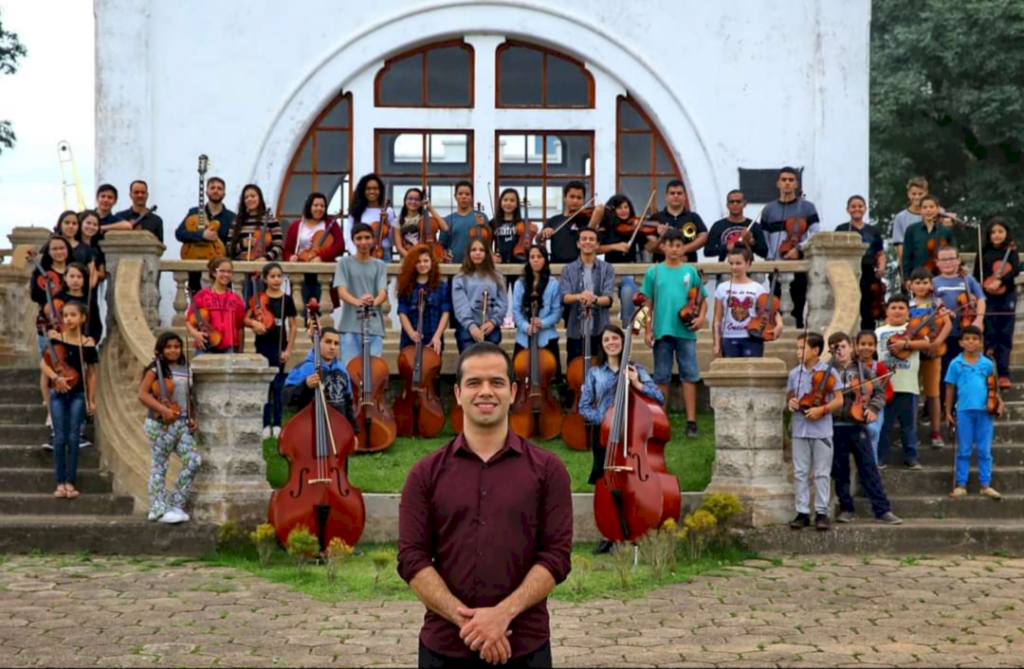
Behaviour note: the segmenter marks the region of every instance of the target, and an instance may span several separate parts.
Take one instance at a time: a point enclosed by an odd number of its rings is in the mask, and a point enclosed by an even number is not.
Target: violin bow
[[[650,210],[653,203],[656,192],[656,189],[652,189],[651,194],[641,216],[638,218],[636,226],[630,239],[628,245],[632,246],[640,229]],[[660,244],[660,237],[659,242]]]
[[[596,194],[578,210],[572,214],[563,222],[552,231],[551,235],[552,237],[573,220],[583,211],[589,206],[593,206],[596,200]]]

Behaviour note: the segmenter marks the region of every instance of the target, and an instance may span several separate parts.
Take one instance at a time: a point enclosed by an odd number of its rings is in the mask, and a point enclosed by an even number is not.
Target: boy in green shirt
[[[662,244],[666,260],[647,270],[641,290],[646,306],[652,307],[652,317],[647,320],[645,339],[648,346],[654,348],[654,380],[667,399],[674,355],[683,387],[684,404],[687,416],[687,438],[697,438],[696,411],[696,385],[700,378],[696,355],[697,333],[705,323],[707,306],[708,291],[701,283],[699,275],[694,267],[684,264],[685,242],[680,230],[672,228],[664,233]],[[679,311],[689,303],[689,290],[698,286],[702,296],[700,306],[695,317],[687,325],[679,316]]]

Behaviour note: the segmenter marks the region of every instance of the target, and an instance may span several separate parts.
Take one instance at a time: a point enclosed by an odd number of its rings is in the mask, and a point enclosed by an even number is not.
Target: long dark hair
[[[73,216],[78,225],[77,231],[73,237],[77,243],[82,241],[81,228],[81,221],[76,213],[72,210],[64,210],[59,216],[53,232],[57,235],[63,236],[62,224],[65,217]]]
[[[617,216],[616,211],[620,205],[624,203],[628,204],[630,212],[629,216],[632,218],[636,216],[635,208],[630,198],[622,194],[615,194],[606,203],[607,216],[614,222]]]
[[[242,238],[242,227],[247,224],[252,223],[259,223],[268,212],[265,202],[263,193],[260,187],[255,184],[248,184],[243,187],[241,193],[237,213],[237,217],[232,229],[231,242],[230,244],[231,248],[237,248]],[[250,216],[245,205],[245,194],[250,189],[254,190],[258,196],[258,200],[257,212],[255,217]]]
[[[624,346],[625,342],[625,333],[619,326],[609,323],[602,328],[598,334],[598,339],[600,343],[603,339],[603,335],[607,332],[611,332],[620,337]],[[604,350],[603,343],[601,343],[594,354],[595,356],[595,365],[600,366],[608,363],[608,356]],[[625,351],[620,356],[620,364]]]
[[[143,371],[143,375],[150,370],[157,371],[155,366],[158,362],[161,366],[161,373],[168,379],[171,375],[170,365],[164,357],[164,351],[167,345],[171,341],[177,341],[182,351],[182,358],[178,364],[184,364],[184,343],[180,336],[171,330],[163,333],[158,337],[154,348],[155,360]]]
[[[409,214],[409,210],[406,201],[409,193],[415,192],[420,195],[421,203],[421,207],[419,211],[420,216],[422,217],[426,216],[426,209],[422,204],[424,197],[424,191],[418,187],[413,187],[408,189],[403,197],[403,202],[397,223],[400,227],[404,222]]]
[[[1013,242],[1012,232],[1009,225],[1003,217],[999,216],[995,216],[989,220],[985,228],[985,235],[983,247],[984,250],[996,249],[1003,250],[1007,246]],[[1006,231],[1006,236],[1005,240],[1001,246],[997,247],[991,242],[991,233],[993,228],[998,225]]]
[[[69,289],[67,281],[67,274],[70,270],[74,269],[82,275],[83,279],[83,285],[82,289],[83,295],[88,295],[90,290],[91,290],[89,285],[90,277],[88,268],[83,264],[79,262],[68,262],[66,268],[65,272],[64,289],[67,290]]]
[[[378,199],[378,203],[379,207],[383,208],[386,201],[385,194],[385,185],[382,179],[376,173],[369,173],[360,178],[355,188],[349,213],[354,223],[359,223],[366,209],[370,206],[365,193],[367,185],[371,180],[375,180],[378,184],[380,193]]]
[[[53,265],[53,260],[51,254],[50,248],[53,243],[60,243],[64,244],[67,250],[67,258],[64,265],[67,266],[73,261],[72,254],[73,250],[69,242],[63,237],[59,235],[53,235],[43,244],[40,255],[40,263],[44,270],[50,270]]]
[[[516,207],[512,213],[511,223],[517,223],[522,222],[522,201],[517,190],[513,188],[507,188],[502,190],[499,196],[497,206],[497,211],[493,212],[493,220],[497,226],[505,222],[504,211],[501,206],[501,201],[505,195],[510,193],[516,196]]]
[[[531,246],[528,250],[522,278],[524,285],[523,299],[521,307],[524,315],[528,317],[527,308],[528,301],[535,290],[539,296],[538,309],[543,308],[543,296],[551,276],[549,255],[547,249],[542,246]],[[533,270],[530,263],[529,257],[533,250],[539,251],[544,258],[544,266],[538,275]]]
[[[499,288],[504,289],[505,285],[504,277],[496,269],[491,251],[488,247],[488,244],[480,238],[470,239],[459,273],[465,276],[472,276],[476,274],[482,274],[491,278]],[[471,250],[476,243],[482,245],[485,251],[483,262],[478,266],[474,264],[471,258]]]

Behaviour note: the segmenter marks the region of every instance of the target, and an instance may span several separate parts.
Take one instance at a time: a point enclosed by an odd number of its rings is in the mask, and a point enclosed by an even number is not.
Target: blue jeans
[[[885,417],[886,410],[884,407],[874,422],[868,423],[865,427],[872,449],[876,464],[878,464],[878,449],[881,432]]]
[[[878,463],[887,463],[891,444],[892,431],[899,420],[904,454],[904,463],[911,464],[918,461],[918,440],[916,431],[918,404],[918,396],[910,393],[895,393],[893,399],[886,409],[881,435],[879,440],[878,457]]]
[[[764,347],[764,341],[747,337],[740,338],[722,338],[722,355],[726,358],[744,358],[763,357]]]
[[[991,448],[993,437],[994,423],[991,415],[985,410],[958,410],[956,416],[956,432],[958,444],[956,459],[956,485],[962,487],[967,485],[972,449],[976,445],[978,454],[979,482],[982,487],[987,487],[991,484],[992,462]]]
[[[633,276],[622,276],[618,293],[620,301],[620,317],[623,329],[625,329],[631,321],[635,308],[633,300],[639,289]]]
[[[476,343],[469,331],[469,330],[460,326],[456,331],[455,335],[458,348],[460,354],[467,348]],[[500,345],[502,336],[500,328],[495,328],[489,335],[485,336],[484,340],[495,344]]]
[[[362,349],[362,335],[358,333],[342,333],[340,342],[341,346],[341,354],[339,360],[343,366],[356,357],[360,356]],[[383,348],[383,337],[379,335],[371,335],[368,337],[371,356],[381,357]]]
[[[700,381],[700,376],[696,356],[696,340],[665,335],[655,341],[653,350],[654,356],[654,365],[653,380],[660,385],[667,385],[671,380],[674,357],[679,370],[680,377],[683,382],[696,383]]]
[[[263,427],[271,426],[280,427],[282,423],[283,399],[283,389],[287,375],[282,371],[283,367],[282,365],[268,387],[268,401],[264,404],[263,413]]]
[[[832,475],[835,485],[840,511],[854,512],[854,501],[850,488],[850,461],[851,455],[856,463],[858,479],[863,490],[871,503],[873,514],[877,518],[889,512],[891,508],[882,484],[879,471],[873,457],[866,433],[861,425],[837,424],[834,428],[834,447],[832,465]]]
[[[51,389],[50,394],[50,409],[53,426],[54,463],[57,485],[67,483],[73,484],[76,482],[78,457],[81,431],[86,412],[86,400],[84,392],[60,393]]]

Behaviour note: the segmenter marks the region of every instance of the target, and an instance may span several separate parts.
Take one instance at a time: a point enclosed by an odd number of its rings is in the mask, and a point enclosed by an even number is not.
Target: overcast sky
[[[8,246],[7,235],[13,227],[30,225],[52,227],[64,207],[57,147],[58,141],[65,140],[71,144],[86,205],[93,205],[94,173],[94,21],[92,0],[0,0],[4,29],[16,32],[28,51],[15,75],[0,76],[0,119],[12,121],[18,140],[15,148],[0,153],[0,246]],[[69,192],[69,207],[77,209],[74,194]]]

